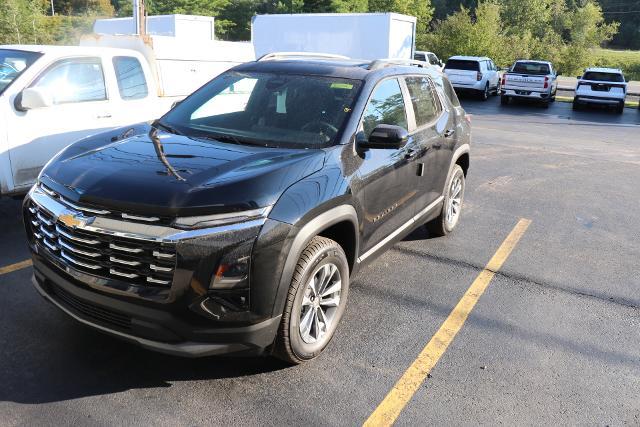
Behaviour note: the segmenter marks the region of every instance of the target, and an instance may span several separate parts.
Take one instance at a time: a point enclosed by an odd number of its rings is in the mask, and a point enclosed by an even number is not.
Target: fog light
[[[244,288],[248,287],[249,256],[245,256],[234,260],[234,257],[225,256],[219,265],[211,281],[210,289],[225,289]]]

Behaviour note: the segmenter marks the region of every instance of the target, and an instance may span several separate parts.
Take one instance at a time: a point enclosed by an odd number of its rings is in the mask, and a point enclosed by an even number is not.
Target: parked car
[[[447,78],[431,67],[407,66],[401,61],[359,61],[274,55],[267,59],[238,66],[212,80],[151,125],[145,123],[96,135],[68,146],[47,165],[24,201],[24,218],[34,266],[34,284],[38,292],[71,317],[96,329],[158,351],[189,357],[240,352],[275,355],[293,364],[316,358],[328,344],[344,312],[351,278],[366,264],[416,228],[426,224],[432,235],[449,235],[459,222],[469,162],[470,122]]]
[[[624,110],[627,87],[627,83],[623,73],[620,69],[604,68],[588,68],[582,76],[577,76],[578,80],[573,101],[573,107],[575,110],[579,109],[584,105],[595,104],[615,107],[616,112],[622,114]]]
[[[443,62],[432,52],[420,51],[415,51],[413,59],[419,61],[427,62],[441,71],[443,70],[444,66]]]
[[[517,60],[502,77],[501,88],[501,105],[508,105],[511,99],[523,99],[541,102],[545,108],[549,106],[549,103],[555,101],[557,89],[557,73],[551,62],[535,60]]]
[[[490,94],[497,95],[500,90],[500,86],[499,70],[491,59],[486,57],[460,56],[453,56],[447,60],[444,68],[444,72],[450,80],[454,88],[461,91],[471,91],[477,94],[483,100],[487,100]]]

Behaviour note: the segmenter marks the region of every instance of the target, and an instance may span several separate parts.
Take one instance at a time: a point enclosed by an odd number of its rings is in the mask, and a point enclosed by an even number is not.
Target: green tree
[[[24,44],[37,43],[41,41],[43,15],[43,5],[40,0],[3,0],[4,4],[0,9],[0,44]]]

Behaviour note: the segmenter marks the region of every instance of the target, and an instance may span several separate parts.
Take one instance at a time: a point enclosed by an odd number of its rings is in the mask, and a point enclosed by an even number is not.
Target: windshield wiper
[[[241,145],[253,145],[264,146],[265,144],[260,142],[256,140],[245,138],[240,138],[233,135],[226,134],[206,133],[208,134],[194,136],[197,138],[200,138],[217,141],[221,142],[230,143]]]
[[[160,129],[160,128],[170,133],[177,135],[183,135],[178,130],[161,122],[160,120],[154,120],[156,121],[152,122],[151,126],[155,128]]]

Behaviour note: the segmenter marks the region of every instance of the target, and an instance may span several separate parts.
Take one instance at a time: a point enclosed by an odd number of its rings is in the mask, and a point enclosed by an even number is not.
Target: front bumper
[[[42,296],[74,319],[97,330],[155,351],[183,357],[197,357],[233,353],[260,354],[273,342],[280,320],[280,315],[252,325],[229,327],[217,327],[202,325],[192,325],[169,311],[145,307],[88,290],[57,273],[35,255],[33,259],[34,267],[33,285]]]

